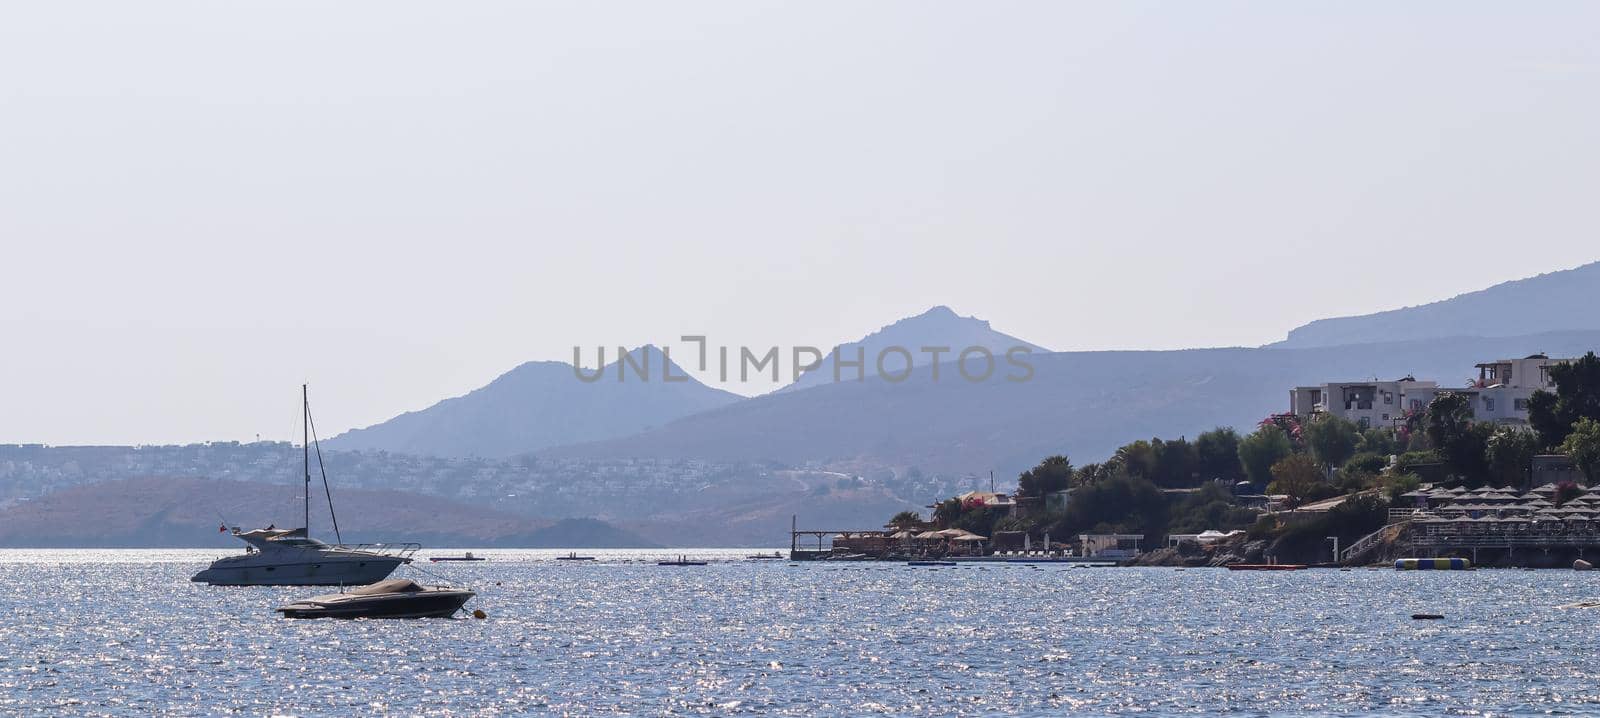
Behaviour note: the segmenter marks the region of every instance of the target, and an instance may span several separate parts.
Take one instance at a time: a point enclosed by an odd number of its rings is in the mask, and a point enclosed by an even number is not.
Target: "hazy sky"
[[[706,333],[715,345],[834,344],[939,303],[1056,350],[1265,344],[1307,320],[1413,304],[1600,258],[1595,198],[1600,195],[1600,3],[758,2],[97,2],[0,0],[0,442],[175,442],[297,435],[297,384],[309,380],[324,436],[471,390],[526,359],[570,360],[572,345],[670,343],[683,333]]]

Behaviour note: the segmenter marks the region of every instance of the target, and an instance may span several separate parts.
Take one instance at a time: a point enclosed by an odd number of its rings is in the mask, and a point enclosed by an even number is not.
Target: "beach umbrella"
[[[952,537],[952,541],[974,542],[987,540],[987,537],[974,534],[968,533],[958,536]]]

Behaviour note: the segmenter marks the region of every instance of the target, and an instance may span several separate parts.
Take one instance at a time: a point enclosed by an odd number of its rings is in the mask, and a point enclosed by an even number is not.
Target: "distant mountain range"
[[[947,369],[935,383],[927,366],[902,383],[870,380],[755,398],[628,437],[550,450],[543,455],[563,457],[643,457],[893,466],[982,474],[992,469],[1007,479],[1051,453],[1066,453],[1080,461],[1101,461],[1122,444],[1141,438],[1191,436],[1221,424],[1248,430],[1267,415],[1287,410],[1290,387],[1327,381],[1398,378],[1407,374],[1437,379],[1444,385],[1464,385],[1479,360],[1523,356],[1540,349],[1560,357],[1600,348],[1600,330],[1502,338],[1462,338],[1306,349],[1244,348],[1170,351],[1072,352],[1034,356],[1035,377],[1029,382],[967,382]]]
[[[238,540],[218,530],[225,517],[230,525],[250,529],[275,524],[283,528],[303,524],[298,486],[189,478],[146,477],[77,486],[0,509],[0,547],[240,547]],[[523,547],[546,548],[653,547],[658,544],[603,522],[588,519],[540,520],[430,496],[395,491],[349,490],[336,492],[345,543],[412,541],[431,547]],[[330,543],[335,539],[325,511],[318,507],[313,512],[313,535]]]
[[[324,442],[339,476],[362,476],[361,484],[457,497],[466,504],[411,495],[352,494],[351,531],[445,545],[642,545],[648,541],[597,522],[556,525],[524,515],[555,510],[618,521],[669,546],[782,541],[789,514],[825,528],[866,527],[897,510],[924,506],[956,487],[978,488],[994,470],[1001,488],[1044,456],[1064,452],[1080,463],[1105,459],[1120,445],[1139,438],[1191,436],[1220,424],[1248,430],[1265,415],[1286,410],[1293,385],[1414,375],[1449,386],[1466,384],[1477,362],[1543,353],[1560,358],[1600,349],[1600,315],[1592,311],[1600,286],[1600,263],[1500,285],[1420,307],[1314,322],[1293,330],[1285,341],[1258,348],[1053,353],[940,306],[839,347],[848,360],[858,347],[869,361],[866,380],[833,382],[831,363],[772,394],[746,399],[696,382],[654,346],[633,351],[632,362],[651,366],[651,381],[617,380],[618,364],[608,364],[600,382],[580,382],[568,363],[526,363],[474,392]],[[0,511],[0,545],[192,545],[216,517],[198,509],[192,493],[213,485],[166,478],[167,484],[103,483],[44,495],[14,489],[7,496],[30,499]],[[162,466],[173,476],[190,474],[204,452],[237,454],[209,473],[222,476],[283,476],[279,447],[148,451],[129,456],[91,449],[19,449],[12,451],[23,464],[0,472],[57,485],[136,474],[130,462]],[[971,383],[954,370],[955,352],[979,345],[1001,358],[1011,346],[1027,346],[1033,375],[1025,382],[1006,381],[1007,364],[986,381]],[[875,376],[873,362],[883,346],[905,346],[920,363],[906,381],[890,382]],[[943,365],[929,366],[923,346],[950,346]],[[283,484],[239,491],[284,491]],[[664,369],[685,381],[660,381]]]
[[[865,361],[865,372],[870,375],[876,372],[876,361],[879,353],[888,348],[899,347],[909,353],[913,366],[929,365],[935,354],[922,348],[927,347],[942,349],[941,363],[951,361],[967,348],[982,347],[996,356],[1003,356],[1011,349],[1020,347],[1036,354],[1049,353],[1047,349],[992,329],[989,322],[972,317],[962,317],[949,307],[941,305],[915,316],[899,320],[859,340],[840,345],[828,353],[818,369],[802,374],[798,380],[782,388],[779,392],[789,392],[834,383],[834,367],[841,358],[846,362]],[[892,372],[900,372],[905,356],[895,353],[886,357],[885,370]],[[857,374],[854,368],[840,373],[841,379],[854,378]],[[979,355],[974,354],[973,361],[975,367]]]
[[[529,362],[516,367],[485,386],[460,397],[446,399],[420,411],[409,412],[368,428],[351,430],[323,443],[326,448],[341,450],[376,450],[450,457],[506,457],[564,444],[625,436],[702,411],[734,403],[743,397],[707,386],[689,376],[659,348],[646,346],[627,353],[632,362],[623,374],[622,359],[605,366],[596,382],[579,381],[571,364],[549,361]],[[649,380],[639,380],[633,367],[648,367]],[[666,372],[684,381],[663,381]]]
[[[1452,337],[1506,337],[1570,330],[1600,330],[1600,311],[1596,311],[1596,300],[1600,295],[1600,261],[1571,269],[1508,282],[1433,303],[1365,315],[1317,320],[1290,331],[1286,340],[1271,346],[1286,348],[1300,348]]]

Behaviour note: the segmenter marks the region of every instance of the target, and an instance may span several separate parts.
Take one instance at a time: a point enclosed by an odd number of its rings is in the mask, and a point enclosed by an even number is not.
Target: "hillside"
[[[834,347],[824,359],[819,369],[805,373],[796,381],[778,390],[786,392],[834,383],[833,368],[838,357],[843,357],[845,361],[856,361],[858,355],[865,358],[867,374],[873,374],[877,355],[887,347],[901,347],[909,352],[915,366],[929,365],[932,354],[923,351],[922,347],[944,347],[948,351],[939,358],[947,362],[968,347],[984,347],[996,356],[1002,356],[1012,348],[1023,347],[1037,354],[1048,353],[1044,348],[992,329],[989,322],[972,317],[961,317],[947,306],[936,306],[919,315],[899,320],[861,339]],[[884,366],[891,371],[900,371],[902,358],[898,355],[891,355]],[[854,378],[854,369],[841,374],[845,377]]]
[[[1300,348],[1452,337],[1506,337],[1556,331],[1600,330],[1600,314],[1594,310],[1595,297],[1600,296],[1600,261],[1576,268],[1503,283],[1486,289],[1427,304],[1365,315],[1317,320],[1290,331],[1286,340],[1271,346],[1283,348]]]
[[[559,362],[529,362],[515,368],[485,386],[460,397],[446,399],[420,411],[409,412],[368,428],[351,430],[323,443],[325,448],[341,450],[375,450],[449,457],[505,457],[558,445],[623,436],[664,424],[671,420],[738,401],[737,395],[707,386],[691,378],[681,382],[660,380],[668,359],[658,348],[648,346],[629,352],[636,363],[649,366],[650,381],[641,381],[631,371],[619,381],[618,362],[607,365],[600,380],[589,383],[576,379],[572,365]],[[676,363],[671,363],[672,377],[687,376]]]
[[[229,526],[256,527],[274,524],[285,528],[303,523],[297,486],[291,485],[198,479],[149,477],[87,484],[49,494],[0,509],[0,547],[236,547],[239,541],[217,529],[225,516]],[[344,542],[418,542],[429,547],[650,547],[656,544],[605,523],[591,520],[543,521],[429,496],[395,491],[349,490],[335,492]],[[332,543],[334,538],[324,505],[313,504],[312,535]]]
[[[878,381],[821,386],[807,391],[769,395],[690,417],[632,437],[553,449],[543,455],[563,457],[688,457],[723,460],[885,465],[981,474],[991,469],[1008,479],[1049,453],[1067,452],[1078,461],[1102,460],[1123,443],[1139,438],[1189,436],[1221,424],[1248,429],[1266,415],[1287,410],[1289,388],[1299,384],[1413,374],[1449,385],[1463,384],[1477,361],[1546,351],[1553,356],[1574,355],[1600,347],[1600,332],[1564,332],[1522,337],[1417,341],[1309,349],[1247,348],[1152,351],[1062,353],[1034,356],[1035,379],[1020,384],[997,380],[976,385],[962,380],[930,382],[926,367],[901,384]]]

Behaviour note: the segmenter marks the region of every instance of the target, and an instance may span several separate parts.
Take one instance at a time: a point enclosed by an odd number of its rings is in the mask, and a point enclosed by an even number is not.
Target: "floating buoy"
[[[1593,569],[1593,565],[1587,561],[1582,559],[1578,559],[1573,562],[1572,566],[1573,570],[1580,571],[1588,571]]]
[[[1445,617],[1440,614],[1422,614],[1412,614],[1411,618],[1415,620],[1435,620],[1442,619]]]
[[[479,609],[475,609],[472,614],[475,619],[483,619],[487,618],[487,614],[483,610]]]
[[[1399,570],[1470,570],[1472,566],[1470,560],[1463,558],[1401,558],[1394,561],[1394,569]]]

